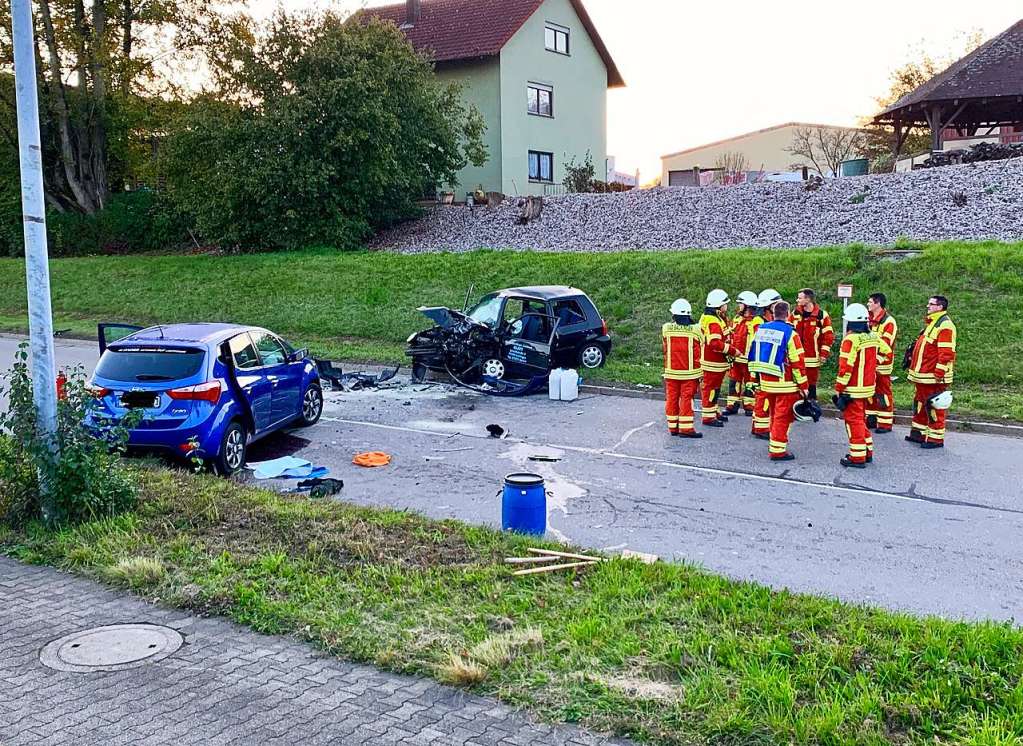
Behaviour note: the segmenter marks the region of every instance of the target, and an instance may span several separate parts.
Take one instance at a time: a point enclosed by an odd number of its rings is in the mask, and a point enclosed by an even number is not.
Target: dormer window
[[[569,36],[569,28],[549,22],[545,24],[545,46],[547,50],[561,54],[570,55]]]

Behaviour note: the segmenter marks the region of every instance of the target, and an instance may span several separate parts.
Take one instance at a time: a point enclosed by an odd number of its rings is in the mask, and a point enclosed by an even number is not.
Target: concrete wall
[[[794,163],[812,165],[805,159],[787,152],[787,148],[791,147],[794,132],[802,125],[792,123],[781,126],[758,131],[662,157],[662,185],[669,185],[669,171],[681,171],[690,170],[694,167],[711,168],[715,167],[719,157],[729,153],[742,153],[746,159],[746,170],[789,171]]]
[[[494,58],[482,61],[463,63],[445,63],[437,66],[436,74],[442,83],[456,82],[462,85],[462,97],[465,102],[475,105],[481,112],[487,124],[484,140],[488,153],[488,159],[484,166],[476,167],[471,164],[457,174],[458,183],[453,189],[446,185],[439,187],[441,191],[454,190],[456,201],[463,201],[467,192],[475,190],[478,185],[482,185],[484,191],[502,191],[501,94],[501,77],[499,59]]]
[[[501,53],[500,82],[502,125],[502,191],[507,194],[544,194],[544,184],[528,182],[528,150],[554,153],[554,184],[560,186],[563,180],[565,165],[574,155],[576,162],[582,162],[588,149],[592,157],[597,178],[603,178],[606,154],[606,107],[607,71],[601,58],[568,0],[546,0],[504,47]],[[527,114],[527,82],[546,84],[553,88],[553,119]],[[545,24],[549,21],[570,29],[569,56],[545,50]]]

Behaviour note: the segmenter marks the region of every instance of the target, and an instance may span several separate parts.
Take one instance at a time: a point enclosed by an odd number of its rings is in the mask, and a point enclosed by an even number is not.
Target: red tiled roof
[[[429,52],[435,61],[440,62],[476,59],[495,56],[542,4],[544,0],[422,0],[420,19],[411,27],[402,28],[406,20],[406,3],[364,9],[363,13],[393,22],[401,28],[416,49]],[[625,86],[621,75],[580,0],[570,0],[575,10],[606,66],[609,87]]]

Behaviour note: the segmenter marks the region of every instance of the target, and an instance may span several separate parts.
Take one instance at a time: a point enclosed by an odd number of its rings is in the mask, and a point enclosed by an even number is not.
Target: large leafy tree
[[[47,199],[53,209],[95,213],[107,204],[111,191],[117,191],[156,130],[153,121],[168,99],[174,99],[184,71],[195,71],[204,48],[222,25],[223,12],[238,0],[214,3],[210,0],[35,0],[36,51]],[[0,85],[0,146],[16,150],[15,103],[9,80],[13,67],[9,0],[0,0],[0,73],[9,83]]]
[[[357,16],[348,20],[331,13],[318,15],[277,13],[263,29],[239,19],[211,52],[212,88],[179,120],[167,142],[161,162],[171,199],[194,218],[204,239],[232,248],[291,247],[318,244],[344,247],[356,244],[371,230],[413,213],[418,199],[428,187],[453,182],[457,171],[470,161],[480,166],[487,158],[482,141],[484,126],[480,112],[462,102],[457,87],[439,83],[428,60],[416,52],[395,25]]]

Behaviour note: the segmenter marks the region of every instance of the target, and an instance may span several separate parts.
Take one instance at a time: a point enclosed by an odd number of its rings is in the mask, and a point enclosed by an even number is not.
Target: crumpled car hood
[[[444,329],[451,329],[458,323],[459,319],[451,309],[446,307],[421,307],[417,309],[437,325]]]

